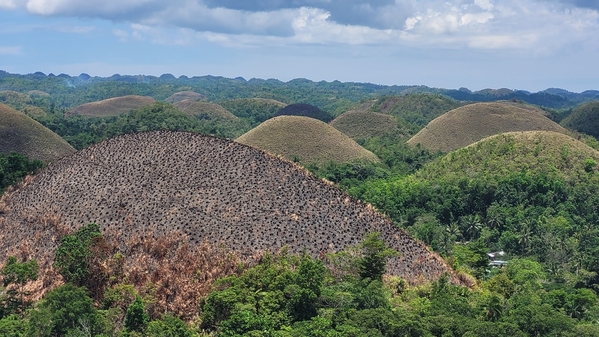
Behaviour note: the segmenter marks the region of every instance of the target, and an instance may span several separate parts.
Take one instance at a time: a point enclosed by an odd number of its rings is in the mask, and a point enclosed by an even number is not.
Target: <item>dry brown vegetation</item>
[[[360,110],[351,110],[342,114],[333,120],[330,125],[355,140],[358,139],[365,139],[403,130],[398,121],[392,116],[375,112]],[[408,134],[408,130],[404,130],[406,135]]]
[[[192,91],[182,91],[180,92],[174,93],[174,94],[168,97],[165,101],[171,103],[175,103],[186,100],[201,100],[205,99],[205,96],[199,93]]]
[[[129,95],[127,96],[117,97],[95,102],[87,103],[79,106],[66,112],[65,116],[78,115],[92,117],[99,117],[118,116],[154,103],[155,101],[152,97],[133,95]]]
[[[415,145],[419,144],[423,147],[431,150],[447,152],[467,146],[487,137],[501,133],[519,131],[553,131],[565,134],[566,130],[540,112],[532,110],[528,107],[522,107],[511,103],[499,102],[491,103],[477,103],[464,106],[453,110],[435,119],[408,141],[408,144]]]
[[[344,163],[359,160],[378,161],[377,156],[365,149],[343,133],[329,125],[314,118],[299,116],[280,116],[268,120],[240,137],[236,141],[286,158],[291,160],[299,158],[303,163],[325,163],[329,161]]]
[[[305,250],[314,257],[359,243],[366,232],[379,231],[386,244],[402,253],[388,262],[388,273],[402,277],[411,283],[434,279],[451,270],[440,257],[399,229],[372,207],[353,199],[340,190],[290,163],[253,148],[223,139],[189,133],[160,131],[125,135],[94,145],[54,163],[34,177],[27,178],[22,186],[4,194],[0,202],[0,264],[10,255],[39,259],[43,275],[36,284],[37,296],[61,282],[51,267],[54,252],[62,236],[92,222],[100,225],[112,253],[120,250],[126,258],[124,271],[126,278],[140,288],[151,285],[160,307],[184,312],[208,287],[214,278],[236,272],[239,260],[250,264],[266,250],[276,251],[286,246],[292,252],[299,253]]]
[[[46,162],[55,160],[66,155],[73,153],[75,149],[53,132],[24,114],[15,110],[7,105],[0,103],[0,152],[7,153],[14,151],[21,153],[32,159],[38,159]]]
[[[185,100],[181,100],[173,104],[176,108],[190,116],[197,116],[203,119],[215,119],[235,121],[239,121],[240,119],[224,108],[218,104],[194,100],[189,99]]]

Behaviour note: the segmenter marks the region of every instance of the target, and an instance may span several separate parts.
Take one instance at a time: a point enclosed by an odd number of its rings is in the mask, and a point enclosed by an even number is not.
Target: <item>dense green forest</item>
[[[256,266],[240,266],[238,273],[217,281],[212,290],[196,307],[197,315],[191,319],[152,310],[152,293],[137,291],[116,267],[109,274],[96,274],[98,264],[116,266],[124,257],[98,254],[103,238],[96,224],[61,238],[54,265],[66,283],[35,303],[27,302],[27,285],[37,278],[37,262],[9,258],[0,276],[0,336],[509,336],[599,336],[599,318],[599,166],[593,157],[572,157],[573,149],[563,146],[546,158],[550,144],[522,148],[510,137],[490,148],[472,146],[448,155],[406,145],[407,133],[396,131],[356,141],[381,159],[381,163],[320,164],[300,163],[319,177],[326,178],[357,199],[370,203],[395,223],[439,253],[462,277],[474,280],[472,289],[456,286],[444,278],[430,284],[411,286],[399,278],[384,276],[384,261],[395,253],[384,247],[375,234],[365,237],[361,245],[333,255],[316,258],[282,252],[265,256]],[[231,79],[207,76],[190,78],[134,76],[115,76],[105,79],[86,76],[16,75],[0,72],[0,89],[29,94],[1,93],[0,101],[26,113],[80,149],[120,134],[161,129],[182,130],[233,138],[277,113],[276,105],[239,100],[258,97],[282,102],[311,104],[333,117],[363,104],[373,111],[392,114],[412,135],[442,111],[469,101],[488,101],[498,99],[490,93],[411,86],[383,86],[360,83]],[[169,103],[160,102],[119,116],[102,118],[64,117],[66,110],[83,103],[130,94],[151,96],[160,101],[183,89],[197,91],[241,118],[246,124],[228,124],[183,113]],[[515,90],[500,99],[520,100],[539,105],[556,121],[566,118],[579,103],[599,99],[599,92],[571,93],[554,89],[534,94]],[[0,155],[0,192],[45,165],[16,153]],[[392,102],[411,92],[419,100],[422,110],[384,109]],[[598,139],[582,134],[578,139],[595,148],[599,148]],[[502,252],[500,264],[491,265],[490,252]]]

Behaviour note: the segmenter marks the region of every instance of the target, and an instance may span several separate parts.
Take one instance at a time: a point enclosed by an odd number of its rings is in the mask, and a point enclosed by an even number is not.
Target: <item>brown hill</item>
[[[92,117],[101,117],[116,116],[128,113],[133,110],[135,110],[145,106],[153,104],[155,101],[152,97],[133,95],[129,95],[127,96],[117,97],[95,102],[87,103],[79,106],[66,112],[65,116],[78,115]]]
[[[216,118],[228,120],[232,120],[236,121],[240,119],[234,115],[221,106],[217,104],[187,99],[188,100],[182,100],[173,104],[176,108],[190,116],[199,116],[200,118],[209,119]]]
[[[415,145],[419,144],[423,147],[431,150],[447,152],[469,145],[489,136],[501,133],[517,131],[530,131],[541,130],[565,133],[566,130],[540,113],[509,103],[494,102],[490,103],[477,103],[464,106],[453,110],[435,119],[408,141],[408,144]]]
[[[317,119],[301,116],[280,116],[268,120],[238,138],[237,142],[255,147],[284,157],[291,160],[300,160],[304,163],[325,163],[329,161],[344,163],[359,160],[378,161],[377,156],[365,149],[346,135],[327,124]]]
[[[205,96],[199,93],[191,91],[183,91],[175,93],[166,99],[165,101],[171,103],[175,103],[186,100],[201,100],[205,99]]]
[[[163,311],[197,310],[199,295],[195,288],[208,289],[207,283],[218,273],[233,273],[236,267],[223,271],[223,265],[231,266],[210,254],[220,247],[228,247],[230,256],[237,256],[249,263],[266,250],[277,250],[285,246],[292,252],[298,253],[304,250],[313,256],[337,251],[358,243],[366,232],[377,231],[388,245],[402,253],[388,262],[388,273],[402,277],[412,284],[437,278],[445,272],[453,273],[443,260],[418,241],[413,239],[370,206],[357,201],[332,185],[317,178],[287,161],[283,161],[264,152],[232,141],[193,133],[159,131],[120,136],[89,147],[52,164],[15,191],[5,194],[0,201],[0,265],[11,255],[38,259],[42,271],[36,287],[39,293],[58,284],[60,280],[51,269],[53,255],[61,236],[91,222],[98,223],[111,247],[125,256],[125,277],[138,287],[153,285],[158,303],[166,303]]]
[[[342,132],[354,140],[359,139],[365,139],[403,130],[398,121],[393,116],[369,111],[357,110],[351,110],[342,114],[333,120],[330,125]],[[408,132],[406,129],[406,136]]]
[[[22,113],[17,111],[6,105],[0,103],[0,152],[7,153],[14,151],[21,153],[32,159],[38,159],[46,162],[55,160],[76,151],[76,150],[60,137],[44,126]]]

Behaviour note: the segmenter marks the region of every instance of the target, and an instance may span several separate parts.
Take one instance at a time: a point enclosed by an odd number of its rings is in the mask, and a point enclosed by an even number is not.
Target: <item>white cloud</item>
[[[22,53],[22,47],[18,46],[0,46],[0,55],[21,55]]]

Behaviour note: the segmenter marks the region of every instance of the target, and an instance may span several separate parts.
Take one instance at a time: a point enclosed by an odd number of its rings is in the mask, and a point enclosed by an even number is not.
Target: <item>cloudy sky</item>
[[[599,89],[599,0],[263,0],[0,0],[0,69],[15,73],[37,72],[77,75],[83,72],[99,76],[109,76],[116,73],[156,75],[170,73],[176,76],[216,75],[228,77],[275,78],[285,81],[295,78],[365,82],[381,84],[412,84],[449,88],[467,87],[473,90],[502,87],[535,91],[554,86],[577,92],[589,89]]]

